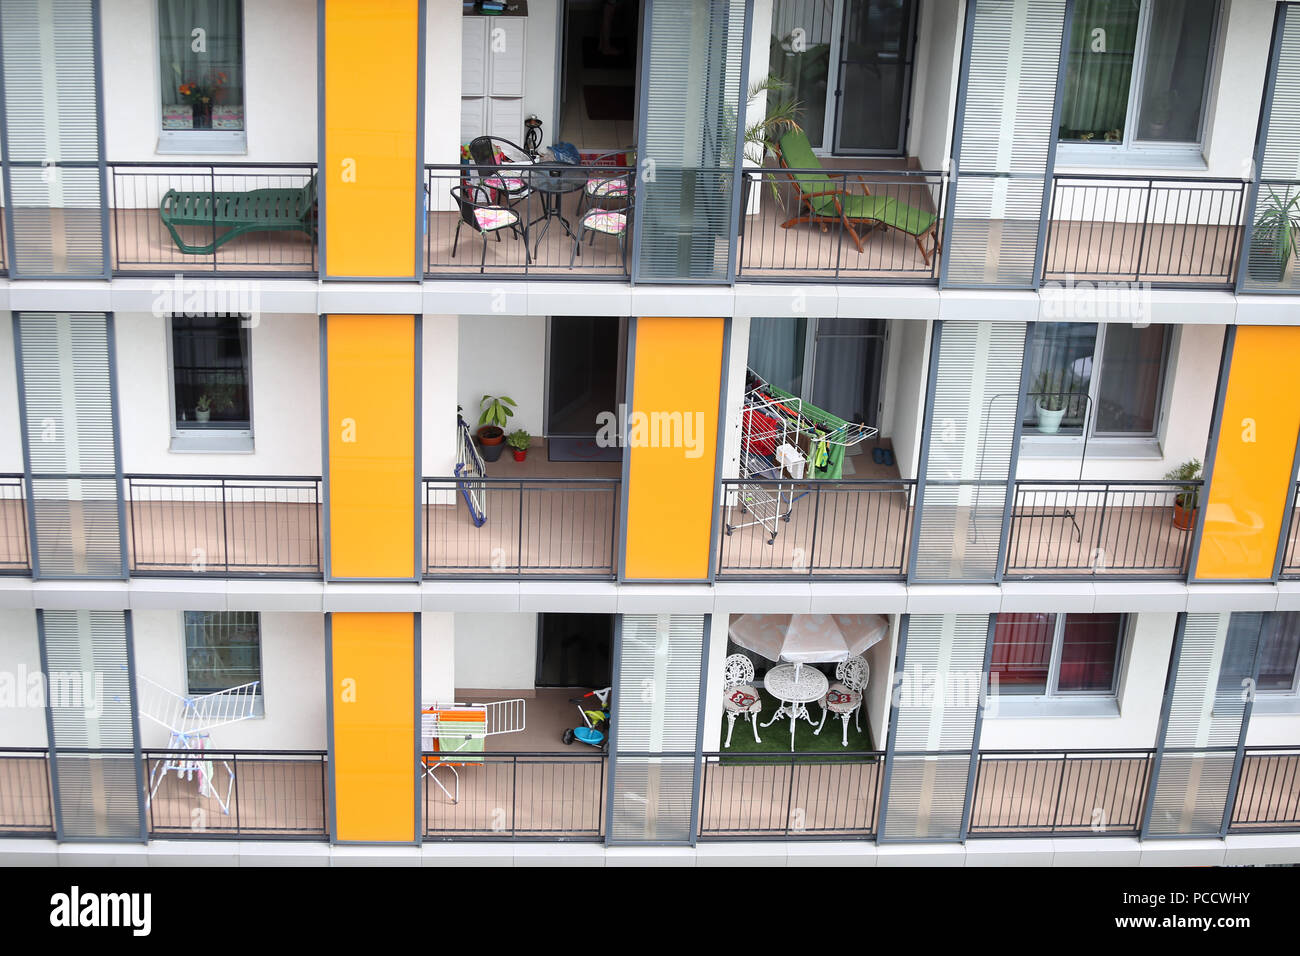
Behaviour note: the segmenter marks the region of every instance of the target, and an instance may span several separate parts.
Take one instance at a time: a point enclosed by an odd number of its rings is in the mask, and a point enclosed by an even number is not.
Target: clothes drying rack
[[[797,490],[797,482],[809,477],[818,456],[829,445],[850,448],[879,435],[876,427],[845,421],[768,383],[752,370],[747,370],[747,388],[742,406],[739,475],[742,480],[732,507],[734,513],[746,515],[745,519],[725,523],[725,533],[729,535],[742,528],[760,525],[768,534],[767,544],[774,544],[780,521],[789,521],[795,502],[809,492]]]
[[[486,476],[485,466],[482,458],[474,444],[468,424],[462,416],[458,414],[457,433],[457,460],[454,471],[457,478],[482,479]],[[482,481],[462,480],[456,484],[466,503],[472,522],[476,528],[480,527],[487,521],[486,496],[486,483]]]

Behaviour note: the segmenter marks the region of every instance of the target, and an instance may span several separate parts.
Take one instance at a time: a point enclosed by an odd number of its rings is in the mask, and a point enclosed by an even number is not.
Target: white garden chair
[[[847,729],[850,717],[854,719],[855,728],[860,732],[860,713],[869,676],[869,666],[862,656],[855,656],[837,664],[835,671],[836,681],[831,684],[821,702],[823,713],[815,734],[820,735],[828,714],[832,713],[843,722],[842,746],[847,747]]]
[[[757,690],[753,685],[755,678],[755,670],[752,661],[744,654],[732,654],[726,658],[724,669],[724,708],[728,721],[728,730],[724,747],[729,749],[736,716],[747,717],[751,722],[756,743],[761,743],[758,733],[757,717],[761,711],[761,700]]]

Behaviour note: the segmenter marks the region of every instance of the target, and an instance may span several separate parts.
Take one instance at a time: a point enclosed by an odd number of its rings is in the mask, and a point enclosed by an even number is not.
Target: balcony
[[[314,277],[318,270],[316,232],[315,164],[166,164],[134,163],[108,163],[112,267],[115,275],[197,275]]]
[[[1293,503],[1288,516],[1287,534],[1285,539],[1281,572],[1282,578],[1293,578],[1300,577],[1300,482],[1293,490]]]
[[[1162,177],[1072,176],[1054,175],[1043,261],[1043,278],[1048,281],[1075,280],[1143,283],[1202,289],[1231,289],[1235,285],[1249,182],[1235,179],[1179,179]]]
[[[427,277],[472,276],[624,280],[630,276],[631,248],[631,212],[635,179],[632,166],[575,167],[562,175],[536,171],[525,163],[502,167],[483,167],[464,165],[432,165],[426,167],[426,194],[427,210],[424,272]],[[608,210],[597,228],[586,228],[581,225],[596,208]],[[508,190],[489,188],[502,177],[512,187]],[[513,225],[495,229],[494,224],[505,220]]]
[[[0,476],[0,573],[11,574],[30,574],[30,558],[28,548],[27,516],[25,504],[25,481],[22,475],[9,474]]]
[[[1194,526],[1181,527],[1175,522],[1184,523],[1174,509],[1178,498],[1189,488],[1201,489],[1203,482],[1134,481],[1130,482],[1017,480],[1015,486],[1007,547],[1006,576],[1017,578],[1116,578],[1185,580],[1187,573]]]
[[[744,190],[746,215],[741,216],[736,276],[743,281],[860,281],[934,284],[938,279],[946,176],[939,172],[854,168],[828,160],[826,169],[747,169]]]
[[[723,526],[719,540],[718,577],[732,579],[749,579],[807,577],[826,579],[840,577],[896,579],[905,578],[916,482],[900,478],[823,481],[728,479],[722,480]]]

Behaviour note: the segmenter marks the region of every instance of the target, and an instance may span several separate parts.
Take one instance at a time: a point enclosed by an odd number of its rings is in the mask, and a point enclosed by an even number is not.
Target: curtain
[[[749,338],[748,367],[767,382],[795,395],[801,395],[806,333],[806,318],[755,317],[751,319]]]
[[[1046,693],[1055,627],[1055,615],[1039,613],[1012,613],[997,615],[989,673],[998,675],[998,695],[1040,695]]]
[[[1094,430],[1102,434],[1150,435],[1156,432],[1161,370],[1163,365],[1167,328],[1163,326],[1134,327],[1116,323],[1108,326],[1105,338]]]
[[[1123,135],[1128,104],[1141,0],[1077,0],[1074,10],[1060,123],[1060,139],[1103,142],[1116,131]]]
[[[1117,655],[1122,627],[1123,614],[1071,614],[1066,617],[1056,689],[1061,692],[1108,692],[1114,688]]]
[[[1262,691],[1290,691],[1295,682],[1297,666],[1300,661],[1300,612],[1272,612],[1265,617],[1260,640],[1259,659],[1258,689]]]
[[[1139,139],[1163,142],[1196,142],[1198,137],[1216,4],[1211,2],[1194,3],[1183,0],[1149,0],[1153,4],[1138,126]]]
[[[219,72],[226,74],[227,78],[216,105],[243,108],[242,20],[241,0],[159,0],[159,38],[160,42],[162,102],[164,107],[184,105],[184,99],[177,89],[183,82],[207,82]],[[196,28],[204,31],[202,53],[194,50]]]

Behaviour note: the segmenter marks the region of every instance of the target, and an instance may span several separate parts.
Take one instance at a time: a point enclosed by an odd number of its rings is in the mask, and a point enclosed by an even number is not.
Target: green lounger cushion
[[[256,231],[301,231],[315,238],[316,223],[317,181],[314,174],[306,185],[298,188],[269,188],[240,192],[181,191],[169,190],[162,198],[159,209],[160,217],[179,249],[187,254],[208,255],[237,236]],[[214,236],[207,244],[195,245],[185,242],[176,231],[178,226],[229,230]]]
[[[846,190],[847,184],[841,179],[833,179],[824,172],[790,174],[801,192],[810,197],[808,201],[817,216],[839,218],[840,212],[836,207],[837,197],[845,218],[852,220],[868,220],[877,221],[916,237],[923,235],[935,224],[936,216],[887,196],[869,195]],[[797,130],[789,130],[779,138],[781,157],[787,167],[798,169],[822,169],[821,164],[804,133]],[[836,192],[838,196],[829,195],[815,196],[811,194]]]

